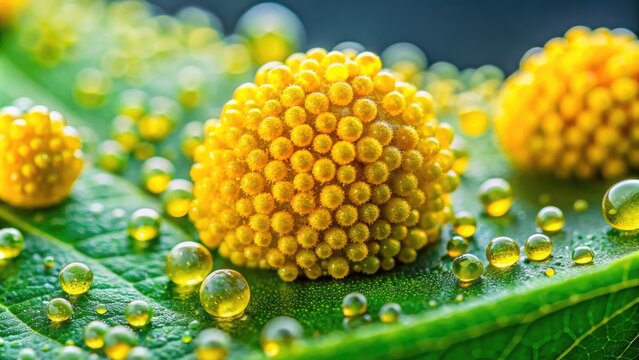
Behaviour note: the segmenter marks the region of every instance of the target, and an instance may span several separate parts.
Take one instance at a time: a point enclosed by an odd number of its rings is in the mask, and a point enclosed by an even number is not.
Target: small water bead
[[[129,303],[125,309],[125,319],[131,326],[136,327],[142,327],[150,323],[153,317],[153,310],[150,305],[146,302],[142,300],[134,300]]]
[[[536,217],[536,223],[539,229],[547,233],[555,233],[561,231],[563,227],[564,223],[564,216],[562,211],[558,208],[554,206],[546,206],[539,211]]]
[[[209,250],[201,244],[193,242],[182,242],[173,247],[167,256],[165,269],[167,275],[171,281],[178,285],[196,285],[202,282],[207,275],[210,274],[213,268],[213,258]]]
[[[55,258],[52,256],[46,256],[43,260],[43,265],[46,270],[51,269],[55,267]]]
[[[587,201],[583,199],[579,199],[574,202],[573,207],[574,211],[579,212],[584,212],[588,209],[589,205]]]
[[[475,234],[477,227],[476,219],[474,215],[467,211],[461,211],[456,213],[453,222],[453,230],[456,234],[461,236],[465,238],[470,238]]]
[[[139,346],[135,346],[137,347],[132,348],[128,354],[126,358],[126,360],[149,360],[153,357],[149,349],[145,347]]]
[[[186,344],[190,343],[193,339],[193,337],[190,331],[185,331],[185,332],[182,337],[182,342]]]
[[[195,340],[195,344],[196,348],[195,353],[198,360],[222,360],[226,358],[229,352],[231,342],[231,338],[223,331],[218,329],[210,328],[201,331]]]
[[[467,144],[459,137],[455,137],[451,145],[451,149],[453,153],[454,157],[452,168],[455,172],[461,176],[465,173],[468,167],[470,161],[469,150]]]
[[[131,216],[128,223],[128,231],[130,236],[136,240],[141,241],[148,241],[154,239],[159,235],[161,223],[161,217],[155,210],[147,208],[143,208],[135,211]]]
[[[602,201],[601,207],[604,218],[609,225],[618,230],[625,231],[633,231],[639,229],[639,180],[632,179],[619,182],[615,184],[607,190]]]
[[[588,246],[584,245],[580,245],[575,248],[572,253],[572,259],[574,263],[579,265],[592,263],[594,259],[595,255],[594,251]]]
[[[114,140],[108,140],[101,143],[98,148],[98,152],[97,165],[101,168],[112,173],[120,173],[127,167],[129,155],[121,144]]]
[[[73,308],[70,302],[65,299],[61,298],[55,298],[48,302],[46,306],[46,312],[47,316],[51,321],[56,322],[62,322],[70,319],[73,314]]]
[[[23,234],[18,230],[14,228],[4,228],[0,230],[0,260],[13,259],[20,255],[25,245],[25,240]]]
[[[70,345],[66,346],[59,350],[58,356],[58,360],[86,360],[87,357],[83,350],[76,346]]]
[[[384,323],[393,323],[397,322],[402,314],[401,306],[396,303],[389,303],[384,305],[380,308],[379,315],[380,321]]]
[[[188,329],[191,331],[196,333],[201,329],[202,325],[198,320],[192,320],[188,325]]]
[[[452,269],[454,274],[460,281],[465,282],[471,282],[476,280],[481,277],[483,273],[484,267],[480,259],[476,256],[472,254],[464,254],[455,258],[452,263]]]
[[[154,194],[159,194],[166,190],[170,181],[172,180],[175,174],[175,167],[172,162],[165,158],[161,157],[153,157],[147,160],[142,164],[141,174],[144,187],[150,192]]]
[[[459,122],[461,131],[466,135],[472,137],[477,137],[483,135],[486,131],[490,123],[490,119],[486,111],[480,108],[476,107],[470,107],[459,112]]]
[[[544,272],[547,277],[552,277],[554,276],[556,272],[555,272],[554,268],[550,267],[546,269],[545,272]]]
[[[129,328],[122,326],[116,326],[110,329],[109,329],[104,339],[104,353],[109,359],[116,360],[124,360],[132,349],[137,345],[138,340],[134,332]]]
[[[156,96],[150,100],[150,112],[139,119],[138,124],[138,129],[140,134],[143,139],[154,142],[166,139],[170,134],[173,129],[176,122],[181,116],[181,108],[176,102],[168,98],[160,96]]]
[[[500,217],[507,213],[511,208],[513,201],[513,192],[511,186],[506,180],[499,178],[491,178],[482,183],[479,189],[479,198],[487,214],[492,217]]]
[[[87,265],[78,262],[74,262],[65,266],[60,272],[58,277],[60,285],[63,291],[70,295],[78,295],[86,293],[91,287],[93,280],[93,273]]]
[[[19,351],[18,355],[17,360],[35,360],[38,358],[36,353],[33,349],[29,348],[24,348]]]
[[[186,124],[183,128],[180,135],[181,143],[181,149],[183,153],[187,158],[192,159],[196,148],[202,143],[204,135],[203,124],[200,122],[194,121]]]
[[[303,329],[297,320],[287,316],[283,316],[274,318],[267,322],[261,332],[261,336],[260,338],[263,351],[268,357],[272,357],[280,355],[288,349],[295,345],[297,341],[303,338]]]
[[[183,217],[187,215],[190,208],[190,205],[193,198],[192,189],[193,191],[193,185],[189,180],[177,179],[169,182],[168,186],[162,195],[162,202],[166,213],[171,216],[177,218]]]
[[[215,271],[208,276],[202,283],[199,291],[200,301],[205,310],[210,314],[218,318],[227,319],[235,318],[242,315],[248,305],[250,300],[250,288],[244,277],[239,272],[228,269],[221,269]]]
[[[500,268],[505,268],[516,264],[519,259],[520,253],[520,247],[514,239],[507,237],[497,237],[490,241],[486,248],[486,256],[491,265]]]
[[[448,257],[455,258],[466,252],[469,246],[469,243],[467,239],[461,236],[452,236],[448,241],[446,245]]]
[[[108,308],[104,305],[102,304],[98,304],[95,309],[95,312],[100,315],[103,315],[107,313],[108,312]]]
[[[343,299],[342,306],[342,312],[344,316],[349,317],[361,315],[367,312],[367,299],[363,294],[354,292],[346,295]]]
[[[112,138],[120,144],[127,152],[131,152],[139,142],[139,135],[137,131],[137,126],[134,120],[128,116],[124,115],[120,115],[113,119],[111,130],[111,134]]]
[[[455,302],[461,302],[465,300],[463,299],[465,299],[463,294],[457,294],[454,299]]]
[[[108,325],[101,321],[96,321],[89,322],[84,329],[84,341],[87,346],[92,349],[101,349],[104,345],[104,338],[109,329]]]
[[[548,259],[551,255],[552,251],[552,242],[548,236],[541,234],[533,234],[526,240],[524,248],[525,254],[530,260],[535,261],[544,261]]]

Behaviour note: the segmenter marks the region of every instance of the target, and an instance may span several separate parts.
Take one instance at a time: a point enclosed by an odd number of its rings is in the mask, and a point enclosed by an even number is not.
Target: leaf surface
[[[455,359],[464,357],[486,359],[513,358],[610,358],[633,359],[639,356],[639,254],[639,237],[610,230],[601,217],[599,202],[609,183],[573,183],[512,171],[497,148],[491,134],[471,141],[473,162],[454,198],[455,209],[482,213],[476,194],[480,182],[490,177],[504,177],[512,183],[517,197],[514,207],[506,217],[495,219],[480,215],[478,231],[469,249],[485,261],[483,250],[490,239],[496,236],[513,236],[521,245],[535,230],[534,216],[541,207],[538,200],[543,193],[566,213],[566,228],[553,237],[553,257],[545,263],[534,263],[524,259],[510,269],[487,268],[481,281],[467,288],[460,287],[450,268],[443,243],[423,251],[417,262],[371,276],[352,276],[340,282],[328,279],[282,283],[273,272],[239,268],[251,285],[252,299],[244,318],[231,322],[216,322],[200,306],[196,289],[184,290],[171,285],[164,273],[164,261],[167,251],[178,242],[195,239],[193,230],[186,221],[164,220],[160,239],[142,247],[126,236],[127,217],[141,206],[161,210],[159,201],[138,188],[136,175],[114,176],[88,166],[67,202],[50,209],[33,212],[0,205],[0,227],[16,226],[27,235],[27,246],[19,258],[0,267],[0,336],[5,342],[0,347],[0,358],[14,358],[22,347],[32,347],[45,359],[70,340],[81,346],[83,326],[98,318],[110,325],[125,324],[123,310],[130,300],[143,299],[152,304],[156,315],[150,325],[138,331],[140,343],[150,348],[157,359],[192,357],[194,344],[188,341],[188,324],[196,319],[205,327],[214,326],[228,331],[233,339],[232,359],[260,358],[259,331],[268,320],[278,315],[289,315],[302,322],[307,340],[288,355],[295,358],[384,359],[406,357]],[[46,71],[31,66],[10,49],[0,56],[0,102],[4,104],[25,95],[62,112],[77,126],[89,126],[106,138],[109,108],[93,112],[74,105],[68,80],[74,69]],[[45,317],[44,302],[63,294],[57,282],[57,273],[64,264],[74,261],[85,262],[95,273],[94,285],[88,293],[72,300],[75,312],[72,321],[53,326]],[[350,331],[343,330],[340,306],[343,296],[355,290],[366,295],[375,324]],[[376,314],[383,303],[398,302],[406,315],[399,324],[379,325]],[[591,246],[597,254],[593,265],[573,265],[569,252],[580,243]],[[580,214],[572,210],[574,200],[586,199],[591,207]],[[46,271],[41,262],[49,255],[56,259],[56,267]],[[233,266],[216,256],[215,269]],[[102,316],[94,312],[97,305],[106,305],[108,312]],[[182,176],[187,177],[188,162],[178,163]],[[550,279],[543,273],[550,266],[558,273]],[[200,112],[189,120],[204,120]]]

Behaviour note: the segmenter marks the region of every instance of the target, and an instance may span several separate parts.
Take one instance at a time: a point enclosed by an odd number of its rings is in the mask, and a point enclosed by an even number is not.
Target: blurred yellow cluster
[[[597,29],[593,31],[583,27],[575,27],[568,31],[564,38],[556,38],[547,42],[544,48],[532,51],[522,60],[521,68],[506,81],[500,98],[499,113],[495,121],[496,131],[503,147],[515,163],[523,168],[552,172],[560,177],[591,178],[597,176],[608,178],[620,177],[639,166],[639,44],[633,34],[624,30]]]
[[[459,177],[452,169],[454,156],[450,149],[454,133],[448,124],[438,123],[434,115],[432,97],[426,92],[400,81],[390,72],[383,70],[380,58],[371,52],[345,53],[317,48],[290,56],[284,64],[275,62],[266,64],[258,71],[254,82],[241,85],[224,107],[220,119],[206,122],[204,144],[195,150],[195,164],[190,172],[196,186],[190,216],[200,233],[202,242],[211,247],[219,247],[219,252],[237,265],[277,269],[282,280],[293,281],[301,273],[313,280],[325,274],[340,279],[355,271],[373,275],[380,268],[390,271],[398,260],[405,263],[414,262],[419,249],[438,239],[440,229],[451,217],[449,194],[459,185]]]
[[[17,207],[36,208],[45,207],[59,203],[68,195],[83,166],[83,162],[80,138],[74,128],[67,126],[65,120],[60,113],[49,110],[42,106],[32,106],[25,111],[16,106],[11,106],[0,109],[0,200]]]
[[[14,21],[18,14],[24,7],[28,0],[4,0],[0,2],[0,27],[4,26],[3,25],[12,23]]]

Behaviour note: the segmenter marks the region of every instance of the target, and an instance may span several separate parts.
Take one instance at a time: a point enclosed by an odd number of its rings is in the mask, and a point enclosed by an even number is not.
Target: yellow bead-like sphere
[[[546,236],[542,234],[532,234],[526,241],[524,248],[525,254],[530,260],[535,261],[544,261],[548,259],[551,255],[552,251],[552,241]]]
[[[21,253],[24,248],[25,244],[25,240],[23,235],[18,229],[12,228],[5,228],[0,230],[0,260],[4,260],[16,258]]]
[[[47,316],[51,321],[56,322],[61,322],[70,319],[73,314],[73,308],[71,304],[66,299],[60,298],[55,298],[47,303],[46,308],[46,312]]]
[[[594,259],[595,255],[594,251],[588,246],[584,245],[580,245],[575,248],[572,253],[571,256],[574,263],[580,265],[592,263]]]
[[[471,254],[464,254],[453,259],[452,268],[454,274],[460,281],[465,283],[472,282],[480,278],[484,271],[484,267],[480,259],[475,256]]]
[[[639,115],[639,45],[636,37],[627,31],[619,32],[603,28],[592,30],[582,27],[575,27],[567,32],[565,37],[552,39],[539,51],[523,59],[519,70],[506,81],[502,89],[495,126],[501,144],[515,164],[524,169],[535,169],[553,173],[560,177],[590,178],[594,177],[617,178],[639,168],[639,149],[635,146]]]
[[[61,270],[58,277],[59,279],[59,283],[63,291],[70,295],[78,295],[86,293],[91,287],[93,280],[93,273],[87,265],[78,262],[74,262],[67,265]]]
[[[125,311],[125,319],[131,326],[136,327],[142,327],[150,323],[153,317],[153,310],[149,304],[145,301],[141,300],[133,300],[126,306]]]
[[[199,291],[200,301],[205,310],[210,314],[217,318],[227,319],[241,316],[248,305],[250,300],[250,287],[242,275],[237,271],[226,269],[221,269],[213,272],[203,281]]]
[[[380,321],[384,323],[393,323],[397,322],[400,318],[402,314],[401,306],[396,303],[389,303],[384,305],[380,308],[379,315]]]
[[[89,322],[84,329],[84,341],[87,346],[92,349],[101,349],[104,345],[104,338],[109,329],[108,325],[101,321],[96,321]]]
[[[281,316],[270,320],[267,322],[261,332],[260,340],[264,353],[269,357],[274,357],[280,355],[296,345],[296,344],[303,336],[303,328],[297,320],[287,316]]]
[[[123,326],[115,326],[107,331],[104,340],[104,353],[109,359],[116,360],[122,360],[126,359],[131,350],[137,345],[138,340],[136,335],[130,328]]]
[[[298,17],[291,11],[282,5],[273,3],[263,3],[255,6],[248,10],[238,21],[237,32],[247,39],[249,49],[252,57],[255,62],[260,65],[272,61],[282,61],[299,47],[305,37],[304,26]],[[291,62],[299,63],[300,59],[294,59],[290,58],[287,63]]]
[[[465,238],[469,238],[474,235],[477,227],[476,220],[475,216],[471,213],[467,211],[461,211],[455,214],[453,222],[453,229],[456,234]]]
[[[213,328],[205,329],[200,332],[195,340],[196,349],[195,354],[198,360],[224,360],[227,356],[230,350],[231,339],[228,334],[221,330]]]
[[[603,198],[601,207],[603,216],[607,223],[617,230],[626,231],[634,231],[639,229],[639,180],[625,180],[617,183],[608,189]]]
[[[213,265],[213,258],[208,249],[199,243],[191,242],[183,242],[173,247],[167,256],[166,263],[166,272],[171,281],[178,285],[195,285],[201,283],[208,274],[212,271]]]
[[[81,150],[81,140],[77,131],[67,124],[63,116],[42,106],[34,106],[24,112],[17,107],[10,106],[0,109],[0,200],[17,207],[30,208],[39,208],[51,206],[62,202],[70,192],[83,167],[83,154]]]
[[[564,223],[564,216],[562,211],[558,208],[554,206],[548,206],[541,209],[538,213],[536,217],[536,223],[540,230],[544,232],[552,234],[561,231],[563,227]]]
[[[141,173],[143,184],[146,190],[154,194],[159,194],[166,190],[175,173],[175,166],[168,160],[161,157],[153,157],[148,159],[142,164]]]
[[[345,317],[350,317],[357,316],[366,313],[368,305],[366,297],[360,293],[350,293],[345,296],[342,303],[342,311]]]
[[[448,256],[454,259],[455,258],[461,255],[467,251],[469,246],[469,243],[467,239],[461,236],[452,236],[448,241],[446,245],[447,252]]]
[[[167,187],[162,196],[162,202],[166,213],[172,217],[177,218],[187,216],[193,196],[192,191],[193,185],[189,180],[177,179],[169,182]]]
[[[491,178],[482,183],[479,189],[479,198],[487,214],[492,217],[499,217],[505,215],[511,208],[513,201],[513,192],[509,183],[503,179],[499,178]]]
[[[155,210],[147,208],[143,208],[135,211],[128,220],[128,231],[130,236],[137,241],[148,241],[157,237],[160,233],[161,219],[160,215]]]
[[[379,56],[369,52],[344,52],[313,49],[304,54],[294,54],[284,63],[267,63],[259,69],[254,82],[241,85],[224,107],[219,120],[209,120],[204,127],[205,140],[194,153],[195,163],[191,170],[194,197],[189,215],[200,234],[201,241],[210,248],[219,247],[219,253],[236,265],[277,269],[282,280],[293,281],[301,274],[314,279],[326,275],[340,279],[354,272],[373,274],[380,269],[391,270],[397,261],[414,262],[418,251],[439,239],[439,231],[451,218],[450,193],[456,189],[460,180],[452,168],[455,157],[450,146],[454,136],[451,126],[436,121],[431,95],[397,79],[392,73],[383,70]],[[393,234],[392,228],[404,229]],[[371,251],[382,247],[385,251]]]
[[[486,256],[491,265],[500,268],[505,268],[516,264],[519,259],[520,253],[520,247],[514,239],[502,236],[492,239],[486,247]]]

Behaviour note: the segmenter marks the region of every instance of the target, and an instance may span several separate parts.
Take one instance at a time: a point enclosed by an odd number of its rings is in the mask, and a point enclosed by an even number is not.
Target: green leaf
[[[138,331],[141,344],[150,348],[157,359],[192,357],[194,345],[183,341],[191,321],[223,329],[233,336],[232,359],[261,358],[258,333],[268,320],[278,315],[289,315],[301,321],[308,339],[288,355],[293,358],[487,358],[610,358],[633,359],[639,356],[638,334],[639,328],[639,237],[611,231],[600,216],[599,201],[610,183],[573,183],[512,171],[497,149],[491,134],[471,141],[473,162],[454,198],[455,209],[481,213],[476,190],[486,177],[506,177],[514,186],[517,200],[509,215],[495,220],[482,215],[470,251],[485,259],[483,248],[492,237],[505,235],[515,238],[520,244],[535,231],[534,217],[540,206],[538,196],[545,194],[566,213],[566,229],[553,237],[553,257],[543,264],[523,260],[510,269],[487,268],[482,280],[470,287],[460,287],[452,272],[442,243],[423,252],[416,263],[372,276],[354,275],[342,281],[327,279],[282,283],[273,272],[239,268],[251,285],[252,299],[244,318],[230,322],[217,322],[200,307],[196,288],[186,292],[171,285],[164,273],[164,256],[175,243],[195,238],[193,229],[187,222],[164,219],[161,237],[143,249],[126,236],[127,216],[140,207],[160,208],[158,200],[138,189],[136,174],[127,174],[125,178],[110,175],[88,166],[67,202],[44,211],[24,211],[0,204],[0,227],[15,226],[25,232],[27,245],[19,258],[0,267],[0,338],[0,358],[15,358],[21,347],[33,347],[42,358],[49,358],[69,340],[81,346],[83,326],[98,318],[110,325],[125,324],[123,310],[129,301],[142,298],[152,304],[156,315],[151,324]],[[76,126],[90,126],[105,138],[114,103],[94,112],[74,104],[70,79],[78,69],[70,66],[44,71],[10,45],[0,48],[0,102],[7,103],[19,96],[31,96],[37,101],[64,112]],[[56,276],[62,265],[72,261],[86,262],[96,276],[90,292],[73,300],[75,313],[72,320],[56,326],[47,321],[43,303],[62,294]],[[375,324],[350,331],[344,331],[340,306],[343,296],[355,290],[366,295]],[[384,303],[399,302],[406,315],[399,324],[386,325],[378,323],[376,313]],[[593,265],[573,265],[569,252],[580,243],[590,245],[597,254]],[[591,207],[583,214],[572,211],[572,203],[579,198],[587,200]],[[56,257],[55,269],[45,270],[41,261],[49,255]],[[233,266],[216,256],[215,269]],[[101,316],[94,311],[97,305],[106,305],[108,312]],[[180,177],[187,177],[188,163],[182,160]],[[558,274],[548,279],[543,272],[551,266]],[[201,112],[190,119],[203,120]]]

